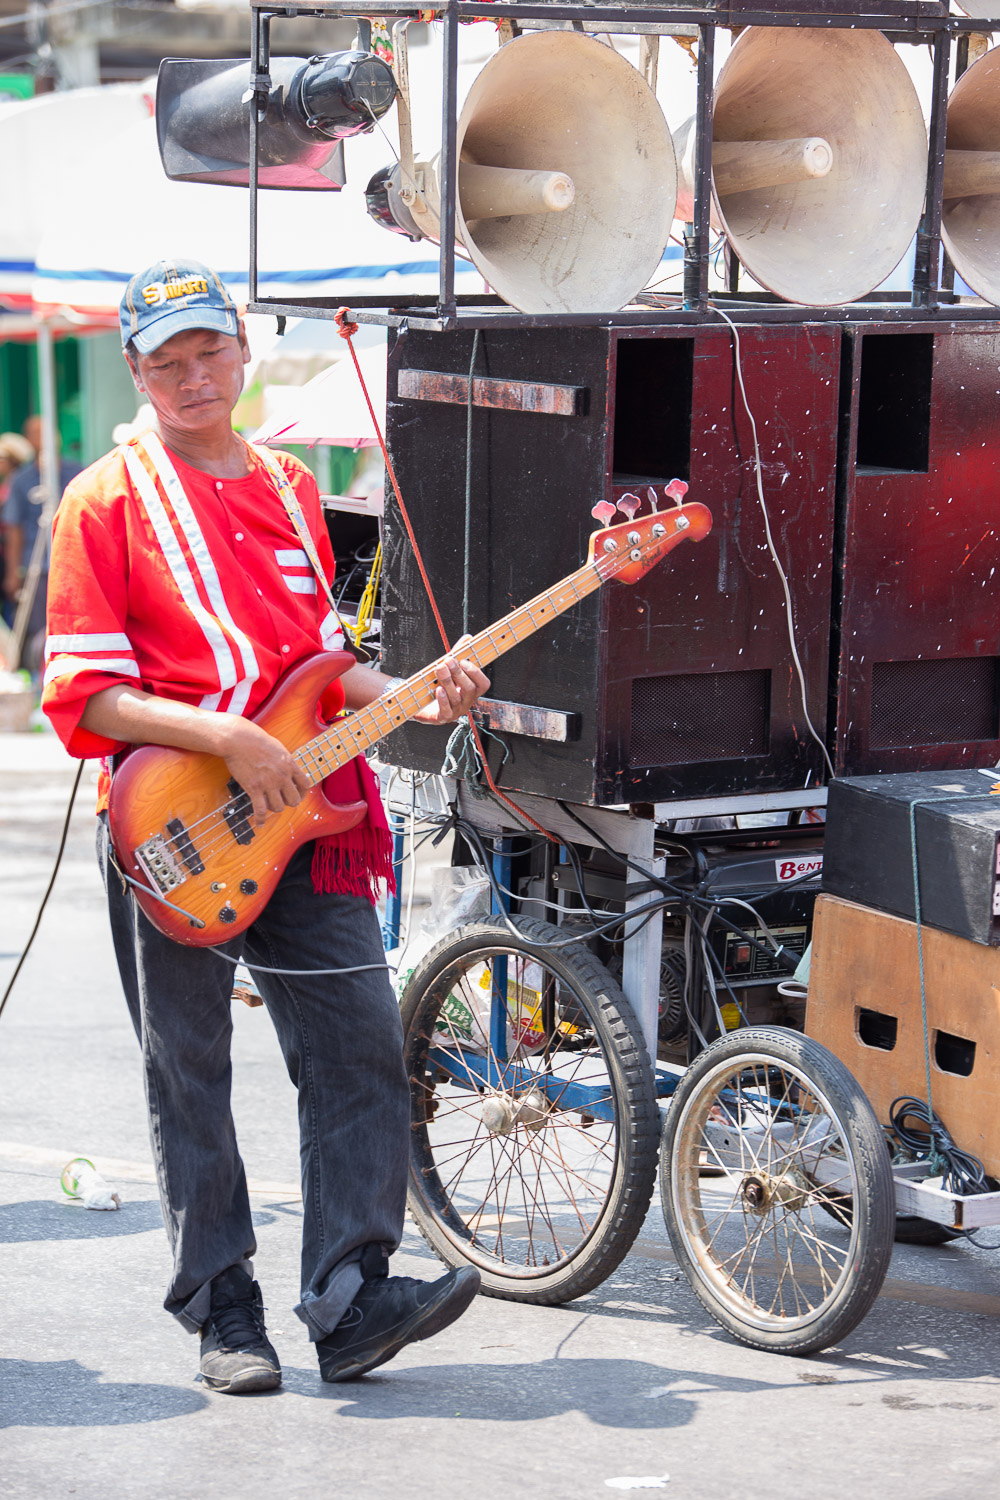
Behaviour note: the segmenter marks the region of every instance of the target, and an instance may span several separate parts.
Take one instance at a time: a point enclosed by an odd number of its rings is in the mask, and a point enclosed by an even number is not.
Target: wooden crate
[[[836,1054],[858,1079],[881,1121],[888,1122],[891,1102],[903,1093],[926,1099],[926,1076],[916,923],[824,894],[816,902],[805,1031]],[[980,1158],[991,1175],[1000,1176],[1000,949],[978,944],[926,926],[922,928],[931,1064],[932,1105],[960,1147]]]

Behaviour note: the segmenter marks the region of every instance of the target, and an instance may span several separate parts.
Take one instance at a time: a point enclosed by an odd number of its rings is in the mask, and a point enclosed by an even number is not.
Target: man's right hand
[[[297,805],[312,784],[304,769],[283,744],[251,721],[237,716],[218,715],[221,747],[219,752],[232,776],[251,800],[255,823],[262,824],[269,814],[281,811],[284,807]]]
[[[130,684],[118,684],[95,694],[88,700],[80,721],[82,727],[111,741],[127,744],[157,744],[196,751],[222,759],[232,775],[250,798],[255,821],[262,824],[269,815],[298,804],[312,784],[302,766],[281,743],[256,724],[237,715],[207,710],[149,694]]]

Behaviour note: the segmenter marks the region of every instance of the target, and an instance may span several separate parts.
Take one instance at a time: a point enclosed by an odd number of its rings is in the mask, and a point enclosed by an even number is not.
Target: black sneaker
[[[266,1335],[263,1304],[259,1287],[241,1267],[234,1266],[212,1280],[210,1314],[201,1332],[201,1351],[200,1368],[203,1381],[210,1388],[224,1393],[239,1394],[273,1389],[281,1384],[281,1372],[278,1357]]]
[[[451,1324],[467,1309],[480,1288],[480,1273],[473,1268],[450,1271],[433,1283],[381,1273],[367,1278],[336,1329],[316,1344],[322,1380],[333,1383],[354,1379],[390,1360],[407,1344],[429,1338]]]

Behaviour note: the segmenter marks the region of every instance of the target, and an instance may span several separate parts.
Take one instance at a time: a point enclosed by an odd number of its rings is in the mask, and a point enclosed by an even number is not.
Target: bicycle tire
[[[411,1084],[410,1212],[421,1233],[440,1258],[451,1266],[476,1265],[487,1295],[540,1304],[562,1304],[595,1288],[620,1264],[640,1230],[655,1188],[659,1125],[653,1071],[631,1007],[604,967],[581,944],[566,945],[561,929],[537,920],[494,917],[468,924],[437,944],[414,968],[401,998],[405,1057]],[[500,1005],[509,1058],[501,1060],[479,1035],[457,1035],[456,1006],[474,1003],[489,973],[491,1025]],[[550,1014],[528,1049],[511,1019],[511,1005],[526,993]],[[456,1083],[454,1073],[483,1066],[496,1061],[497,1083],[477,1090]],[[468,1128],[449,1157],[456,1125]],[[592,1107],[580,1108],[575,1088],[594,1100]],[[509,1206],[512,1201],[524,1213],[519,1220]]]

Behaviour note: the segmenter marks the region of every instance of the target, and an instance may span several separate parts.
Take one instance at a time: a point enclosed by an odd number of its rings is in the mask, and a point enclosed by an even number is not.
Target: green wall
[[[26,418],[39,410],[37,350],[32,342],[11,340],[0,343],[0,430],[19,432]],[[63,451],[77,461],[81,461],[81,409],[78,340],[74,338],[59,339],[55,345],[55,358],[60,434]]]

